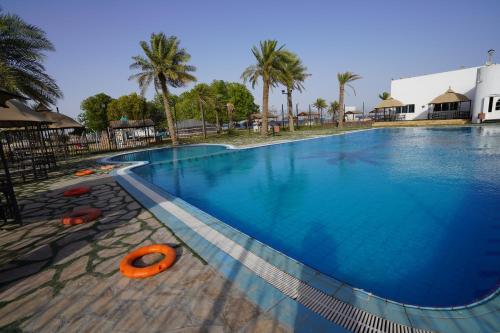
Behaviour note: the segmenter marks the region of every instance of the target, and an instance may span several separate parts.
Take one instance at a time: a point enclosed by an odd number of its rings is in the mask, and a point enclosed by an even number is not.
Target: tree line
[[[224,123],[245,120],[252,113],[258,112],[258,107],[254,102],[254,98],[250,91],[241,83],[214,80],[211,84],[199,83],[191,89],[178,95],[173,94],[169,95],[169,107],[173,115],[174,121],[189,119],[202,119],[217,126],[219,131]],[[107,128],[109,121],[122,119],[135,120],[152,119],[158,129],[168,129],[167,119],[162,95],[157,93],[151,101],[136,93],[122,96],[115,99],[104,93],[100,93],[82,100],[80,107],[83,112],[79,114],[78,121],[94,131],[101,131]]]

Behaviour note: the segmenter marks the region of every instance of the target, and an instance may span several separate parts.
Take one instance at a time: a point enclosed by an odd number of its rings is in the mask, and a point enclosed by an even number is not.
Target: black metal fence
[[[470,111],[449,110],[451,111],[438,111],[430,112],[428,118],[428,119],[433,120],[457,119],[471,119],[471,111]]]

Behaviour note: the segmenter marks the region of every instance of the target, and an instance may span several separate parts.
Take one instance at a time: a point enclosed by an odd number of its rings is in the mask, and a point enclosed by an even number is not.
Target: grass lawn
[[[200,136],[179,139],[180,143],[185,144],[210,143],[229,144],[236,146],[244,146],[267,143],[285,140],[295,140],[320,136],[336,134],[355,130],[371,128],[369,127],[356,127],[339,129],[335,128],[307,127],[303,127],[294,132],[282,131],[274,136],[271,134],[267,137],[261,137],[259,133],[250,132],[247,130],[234,130],[231,134],[225,133],[208,136],[206,139]]]

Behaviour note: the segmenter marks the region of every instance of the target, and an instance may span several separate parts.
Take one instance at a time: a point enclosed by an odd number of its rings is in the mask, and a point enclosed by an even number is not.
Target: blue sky
[[[364,101],[367,112],[377,101],[377,94],[390,88],[390,78],[405,77],[483,64],[486,58],[486,51],[491,48],[500,51],[500,0],[394,1],[265,1],[259,0],[245,1],[116,1],[78,1],[0,0],[0,6],[6,12],[16,13],[28,22],[41,27],[55,45],[57,51],[48,54],[46,65],[48,71],[57,81],[66,96],[59,103],[60,112],[75,116],[80,112],[80,102],[86,97],[103,91],[114,97],[139,91],[135,82],[129,81],[131,57],[140,53],[139,40],[148,40],[151,33],[162,31],[169,35],[177,35],[192,57],[192,64],[196,66],[198,82],[211,82],[214,78],[240,82],[240,76],[245,67],[253,63],[250,48],[262,39],[275,38],[301,57],[312,75],[306,82],[306,91],[293,97],[303,110],[319,96],[329,101],[338,99],[337,72],[349,70],[361,75],[363,79],[354,83],[357,93],[356,97],[351,91],[345,104],[361,107]],[[279,110],[285,101],[280,87],[271,92],[270,105]],[[261,85],[253,91],[257,104],[261,104]],[[174,91],[180,93],[193,85]],[[149,89],[148,97],[152,96],[153,89]]]

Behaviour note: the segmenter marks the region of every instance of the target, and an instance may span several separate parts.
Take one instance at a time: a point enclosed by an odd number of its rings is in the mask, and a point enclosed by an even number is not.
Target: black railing
[[[428,119],[436,120],[453,119],[471,119],[471,111],[463,111],[454,110],[450,111],[436,111],[429,113],[429,115]]]

